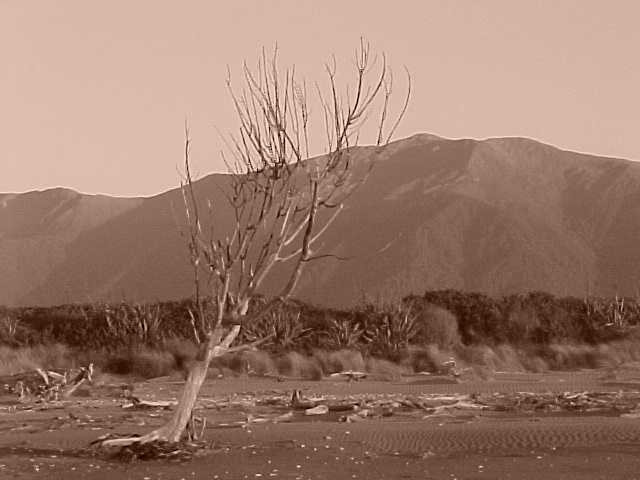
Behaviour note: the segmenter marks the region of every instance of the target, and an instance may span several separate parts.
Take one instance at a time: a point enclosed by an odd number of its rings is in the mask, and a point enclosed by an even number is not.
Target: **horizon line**
[[[581,155],[599,157],[604,159],[619,160],[630,162],[638,162],[640,159],[627,158],[610,154],[597,153],[564,147],[532,137],[519,135],[497,136],[493,136],[481,138],[467,137],[448,137],[428,132],[417,132],[402,138],[390,141],[388,145],[422,136],[428,136],[448,141],[462,141],[469,140],[478,142],[482,142],[492,140],[526,140],[554,148],[563,152],[574,153]],[[149,194],[117,194],[101,192],[88,192],[69,185],[54,185],[46,187],[38,187],[20,191],[16,191],[0,192],[0,195],[6,196],[11,195],[20,195],[32,193],[42,193],[54,190],[64,190],[71,191],[78,194],[88,196],[102,196],[125,199],[146,199],[155,197],[166,193],[180,187],[179,183],[175,186]],[[221,171],[212,171],[199,177],[195,181],[217,174],[225,175],[229,172]],[[362,144],[353,147],[371,147],[376,145]],[[321,154],[315,156],[321,156]]]

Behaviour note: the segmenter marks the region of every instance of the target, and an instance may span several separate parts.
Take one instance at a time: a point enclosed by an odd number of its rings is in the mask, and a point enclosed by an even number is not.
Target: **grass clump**
[[[296,352],[289,352],[275,358],[275,363],[279,373],[282,375],[311,380],[321,380],[323,377],[323,372],[319,362],[312,357],[309,357]]]
[[[60,344],[53,344],[51,345],[39,345],[31,347],[14,347],[0,346],[0,375],[11,375],[40,368],[53,369],[66,369],[76,367],[76,362],[74,356],[67,346]]]
[[[319,364],[324,374],[327,375],[334,373],[345,371],[365,371],[365,360],[361,352],[357,350],[342,349],[342,350],[335,351],[317,350],[313,352],[313,356]]]

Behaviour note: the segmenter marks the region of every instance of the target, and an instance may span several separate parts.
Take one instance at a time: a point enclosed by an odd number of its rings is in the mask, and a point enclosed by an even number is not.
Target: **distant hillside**
[[[640,163],[568,152],[527,139],[449,140],[429,135],[418,135],[391,144],[374,157],[374,149],[363,147],[356,154],[356,162],[376,161],[368,182],[350,198],[347,207],[325,237],[324,250],[350,259],[346,261],[329,260],[316,263],[301,283],[295,296],[316,303],[335,306],[350,305],[365,296],[388,298],[429,289],[454,288],[501,294],[539,289],[560,295],[583,295],[587,293],[636,295],[640,280]],[[191,284],[185,246],[176,228],[176,216],[182,215],[180,191],[174,190],[147,199],[119,199],[85,196],[64,189],[15,195],[0,195],[0,303],[49,305],[70,301],[175,299],[190,295]],[[226,175],[211,175],[197,182],[199,196],[221,201],[214,182],[226,182]],[[226,212],[220,212],[223,225]]]
[[[142,203],[142,199],[121,199],[98,195],[83,195],[68,189],[57,188],[44,191],[37,191],[20,194],[0,194],[0,304],[14,305],[29,292],[40,287],[50,281],[56,282],[55,276],[49,280],[55,269],[69,261],[73,251],[69,247],[82,233],[92,230],[110,220]],[[63,293],[54,303],[74,298]],[[100,243],[95,246],[97,256],[101,247]],[[91,271],[91,266],[86,266],[85,271]]]

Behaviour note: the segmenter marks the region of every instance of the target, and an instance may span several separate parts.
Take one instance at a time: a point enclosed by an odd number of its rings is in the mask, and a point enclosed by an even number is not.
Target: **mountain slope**
[[[49,190],[29,192],[22,194],[0,194],[0,304],[13,304],[28,291],[38,287],[45,282],[56,268],[69,260],[68,256],[73,253],[67,249],[83,232],[91,230],[140,204],[142,199],[121,199],[98,195],[83,195],[68,189],[57,188]],[[55,302],[65,301],[64,296]]]
[[[419,135],[390,144],[375,157],[372,148],[361,148],[356,154],[356,163],[377,162],[368,180],[348,201],[347,207],[324,238],[324,250],[350,259],[346,261],[329,260],[315,263],[301,282],[296,297],[328,305],[348,305],[364,296],[389,298],[436,288],[457,288],[499,294],[530,290],[544,290],[563,295],[583,295],[588,292],[635,294],[640,276],[640,163],[567,152],[528,139],[448,140],[429,135]],[[185,297],[192,291],[185,246],[175,225],[182,214],[180,192],[175,190],[147,199],[136,199],[135,209],[129,205],[103,221],[84,229],[66,243],[66,253],[30,285],[15,287],[0,303],[42,304],[109,299],[153,300]],[[227,181],[225,175],[212,175],[197,182],[198,195],[222,202],[214,183]],[[0,260],[7,256],[7,248],[0,242]],[[270,285],[276,284],[282,272],[275,272]],[[0,215],[0,232],[7,227]],[[225,212],[221,211],[221,223],[226,225]]]

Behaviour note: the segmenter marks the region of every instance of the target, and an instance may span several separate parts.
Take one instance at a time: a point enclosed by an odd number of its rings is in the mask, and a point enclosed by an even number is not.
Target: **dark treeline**
[[[270,336],[261,348],[274,352],[355,349],[364,353],[393,359],[411,345],[422,346],[434,344],[443,349],[450,349],[458,345],[543,345],[553,343],[601,343],[625,337],[632,326],[640,324],[640,304],[637,299],[605,298],[560,298],[546,293],[536,292],[496,298],[481,294],[449,290],[427,291],[423,296],[412,295],[392,304],[363,304],[348,310],[328,309],[293,301],[283,305],[258,322],[244,326],[241,341],[246,342]],[[149,304],[99,304],[46,307],[0,308],[0,344],[12,346],[28,346],[51,343],[61,343],[73,348],[91,349],[118,348],[140,345],[160,347],[167,341],[175,339],[193,340],[198,333],[189,313],[193,305],[190,300]]]

